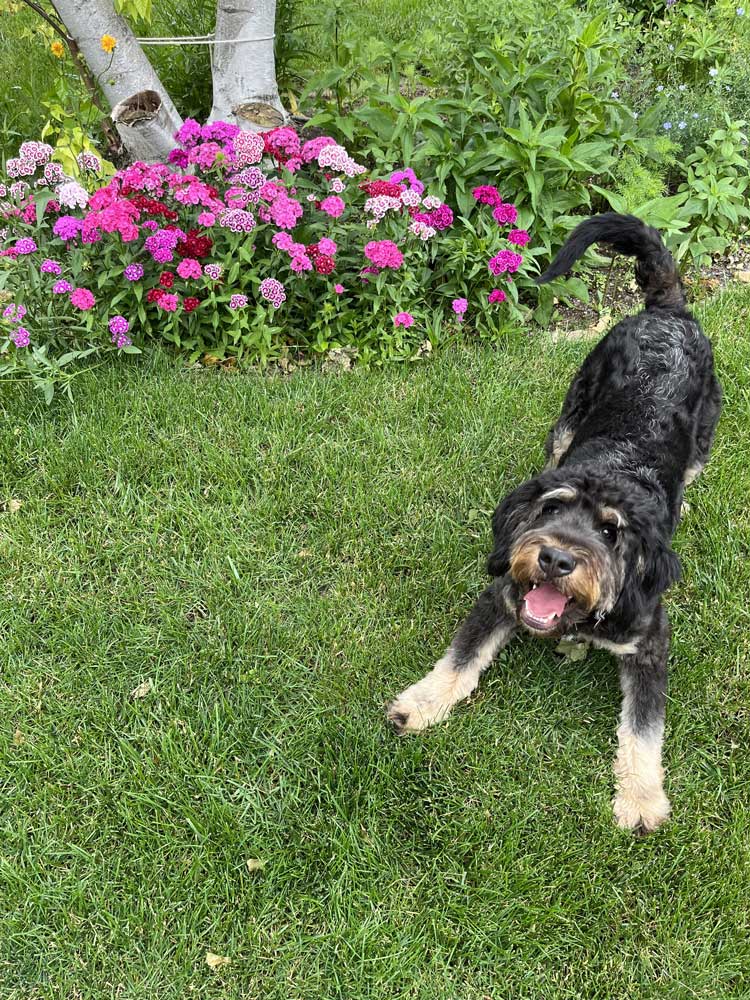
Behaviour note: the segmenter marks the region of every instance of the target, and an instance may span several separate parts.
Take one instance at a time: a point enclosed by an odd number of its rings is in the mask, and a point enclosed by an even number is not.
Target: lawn
[[[383,724],[383,703],[430,667],[483,583],[491,509],[503,492],[540,466],[545,433],[586,344],[520,336],[501,350],[463,347],[418,366],[327,375],[305,370],[288,378],[177,371],[165,358],[103,366],[79,378],[73,405],[60,398],[50,410],[19,388],[3,386],[0,458],[2,804],[0,808],[0,996],[5,1000],[161,1000],[165,998],[504,1000],[508,998],[737,998],[750,995],[747,888],[750,871],[749,646],[750,292],[739,289],[717,297],[700,312],[715,345],[727,401],[712,462],[689,494],[691,507],[676,540],[686,577],[667,597],[674,628],[666,761],[674,821],[650,839],[636,840],[614,828],[610,808],[618,692],[614,662],[603,653],[572,664],[530,639],[514,645],[485,679],[472,705],[424,736],[398,739]],[[231,964],[211,971],[205,952],[231,957]],[[154,685],[144,698],[130,695],[145,680]]]

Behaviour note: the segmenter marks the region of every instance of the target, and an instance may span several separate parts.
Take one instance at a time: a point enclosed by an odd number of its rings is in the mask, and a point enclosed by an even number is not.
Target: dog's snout
[[[554,578],[568,575],[576,568],[576,560],[573,555],[562,549],[550,546],[543,546],[539,552],[538,561],[540,567],[548,578]]]

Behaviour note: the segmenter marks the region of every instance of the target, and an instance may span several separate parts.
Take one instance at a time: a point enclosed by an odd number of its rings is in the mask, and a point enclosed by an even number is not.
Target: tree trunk
[[[52,0],[53,5],[71,37],[75,40],[93,76],[113,109],[112,116],[125,147],[133,158],[153,162],[162,160],[175,144],[173,136],[183,123],[169,96],[125,19],[115,13],[112,0]],[[101,37],[110,34],[117,42],[114,52],[108,53],[101,48]]]
[[[215,43],[212,50],[213,102],[210,120],[222,120],[234,122],[247,130],[267,129],[283,124],[286,119],[286,113],[280,99],[275,75],[274,38],[276,0],[217,0]]]

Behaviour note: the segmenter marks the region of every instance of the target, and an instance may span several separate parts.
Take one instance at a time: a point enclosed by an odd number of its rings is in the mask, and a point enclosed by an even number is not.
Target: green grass
[[[487,676],[470,706],[422,737],[398,739],[384,726],[382,704],[432,665],[483,583],[491,509],[503,492],[540,465],[543,438],[586,345],[520,338],[502,351],[464,348],[419,366],[327,376],[308,371],[287,378],[178,372],[162,360],[112,365],[80,377],[73,406],[61,400],[50,411],[19,389],[4,390],[0,428],[0,650],[0,754],[0,995],[4,1000],[202,998],[478,1000],[482,998],[722,998],[750,994],[747,889],[750,868],[748,620],[750,293],[722,295],[701,312],[715,344],[727,398],[713,460],[690,494],[691,510],[676,538],[686,577],[667,597],[674,627],[666,765],[675,819],[652,839],[636,840],[613,827],[610,805],[618,693],[614,662],[602,653],[570,665],[541,643],[521,640]],[[204,964],[206,950],[231,957],[233,964],[214,973]],[[149,677],[154,691],[139,701],[128,693]],[[265,861],[262,871],[247,872],[250,857]]]

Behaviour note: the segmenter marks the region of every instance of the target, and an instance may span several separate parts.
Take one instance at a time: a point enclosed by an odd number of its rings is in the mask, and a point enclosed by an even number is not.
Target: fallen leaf
[[[587,657],[589,646],[587,642],[583,641],[577,641],[574,639],[567,639],[563,638],[557,646],[555,651],[562,654],[569,660],[573,662],[582,661]]]
[[[25,742],[25,737],[18,727],[16,729],[13,736],[13,744],[16,746],[22,746]]]
[[[260,859],[251,858],[246,861],[246,865],[249,872],[253,872],[261,870],[265,866],[266,862]]]
[[[231,959],[229,957],[223,956],[207,951],[205,958],[206,963],[211,969],[215,970],[227,966],[231,963]]]
[[[8,499],[5,504],[5,508],[7,512],[12,514],[18,512],[23,505],[23,501],[14,498]]]
[[[130,697],[134,699],[142,699],[148,696],[154,688],[154,684],[152,679],[148,678],[135,687],[130,693]]]
[[[741,282],[746,283],[750,283],[750,270],[738,270],[735,274],[736,279]]]

